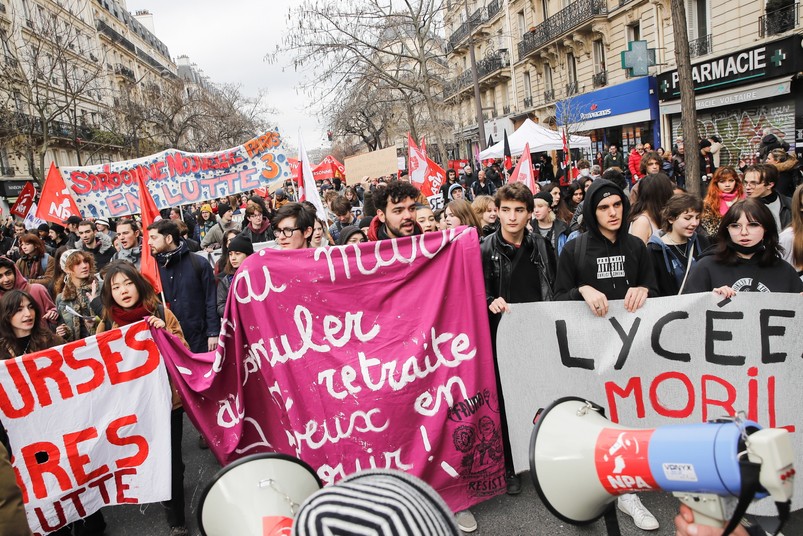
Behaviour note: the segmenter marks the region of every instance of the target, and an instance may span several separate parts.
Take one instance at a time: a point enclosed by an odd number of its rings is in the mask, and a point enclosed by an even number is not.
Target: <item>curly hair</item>
[[[90,266],[89,281],[96,275],[96,268],[94,256],[89,252],[80,250],[76,250],[69,255],[65,263],[65,273],[69,274],[62,279],[56,281],[55,294],[62,294],[62,299],[68,301],[76,299],[78,290],[68,272],[82,260],[86,260]]]
[[[396,204],[408,198],[415,200],[419,199],[420,191],[411,184],[403,181],[393,180],[388,183],[387,186],[377,188],[374,192],[373,200],[376,209],[385,212],[389,202]]]

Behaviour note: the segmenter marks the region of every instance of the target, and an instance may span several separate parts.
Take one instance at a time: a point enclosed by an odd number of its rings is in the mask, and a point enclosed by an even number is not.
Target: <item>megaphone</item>
[[[754,468],[760,463],[760,472],[756,478],[757,498],[771,494],[776,502],[789,506],[793,485],[793,453],[788,431],[781,429],[762,429],[756,422],[739,420],[694,424],[671,425],[650,429],[632,429],[611,422],[604,415],[604,408],[578,397],[567,397],[556,401],[537,416],[530,443],[530,461],[531,475],[540,499],[555,517],[579,525],[591,523],[603,516],[618,496],[626,493],[662,490],[672,492],[695,511],[695,522],[721,527],[733,514],[735,505],[748,485],[743,476],[746,464]]]
[[[292,521],[304,501],[322,487],[322,483],[312,468],[301,460],[286,455],[274,453],[263,453],[242,458],[220,470],[206,487],[201,496],[198,511],[198,522],[202,536],[226,536],[234,534],[241,536],[282,536],[291,534]]]

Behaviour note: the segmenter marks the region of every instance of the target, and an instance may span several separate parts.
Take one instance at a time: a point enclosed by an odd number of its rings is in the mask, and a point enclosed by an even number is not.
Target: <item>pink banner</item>
[[[219,461],[224,464],[257,452],[275,451],[296,456],[313,466],[326,485],[366,467],[402,469],[422,478],[436,489],[455,512],[505,491],[502,441],[478,240],[475,229],[461,229],[400,239],[338,247],[290,251],[265,249],[248,258],[235,276],[226,309],[218,353],[191,355],[161,330],[155,334],[162,353],[175,361],[169,368],[190,417],[203,432]]]

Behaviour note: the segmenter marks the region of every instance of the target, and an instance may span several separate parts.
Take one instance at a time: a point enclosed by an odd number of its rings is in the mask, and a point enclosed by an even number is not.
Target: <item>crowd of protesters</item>
[[[762,163],[742,167],[718,166],[710,156],[712,141],[702,140],[700,156],[706,191],[702,199],[684,192],[682,143],[673,148],[672,165],[664,152],[639,143],[627,158],[613,144],[606,155],[554,173],[549,156],[536,160],[540,181],[533,192],[522,183],[505,180],[510,171],[496,163],[483,169],[450,170],[441,188],[442,208],[433,211],[428,200],[405,177],[366,179],[348,187],[339,178],[319,184],[325,212],[320,214],[310,202],[297,202],[291,182],[264,197],[251,192],[163,211],[163,218],[144,230],[135,218],[86,220],[73,216],[62,222],[28,230],[19,222],[5,221],[0,245],[0,358],[6,359],[90,336],[143,319],[180,337],[192,352],[209,352],[217,347],[225,305],[235,272],[257,248],[303,249],[392,239],[466,226],[476,229],[480,246],[492,340],[500,319],[511,303],[560,300],[584,301],[595,316],[607,316],[611,300],[623,300],[627,311],[637,311],[651,297],[710,291],[729,298],[739,291],[803,292],[803,188],[787,146],[768,147]],[[183,411],[175,396],[170,430],[172,446],[172,499],[164,504],[171,536],[187,535],[181,449]],[[623,495],[617,504],[642,530],[658,529],[658,522],[635,495]],[[150,248],[158,263],[165,303],[139,271],[143,248]],[[100,535],[106,527],[101,511],[53,534]],[[519,494],[522,485],[513,470],[503,404],[501,404],[508,494]],[[0,480],[3,494],[9,495],[8,437],[0,430]],[[477,528],[470,511],[456,513],[458,525],[467,533]],[[5,503],[12,512],[22,504],[11,499]],[[500,401],[504,397],[497,373]]]

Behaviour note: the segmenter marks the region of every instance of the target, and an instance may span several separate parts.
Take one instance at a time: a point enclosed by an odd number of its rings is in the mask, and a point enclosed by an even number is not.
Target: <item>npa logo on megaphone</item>
[[[603,487],[612,495],[616,495],[632,491],[641,491],[657,489],[658,485],[652,475],[649,463],[649,443],[654,431],[653,429],[629,430],[607,428],[601,430],[597,439],[595,451],[595,462],[597,474]]]

